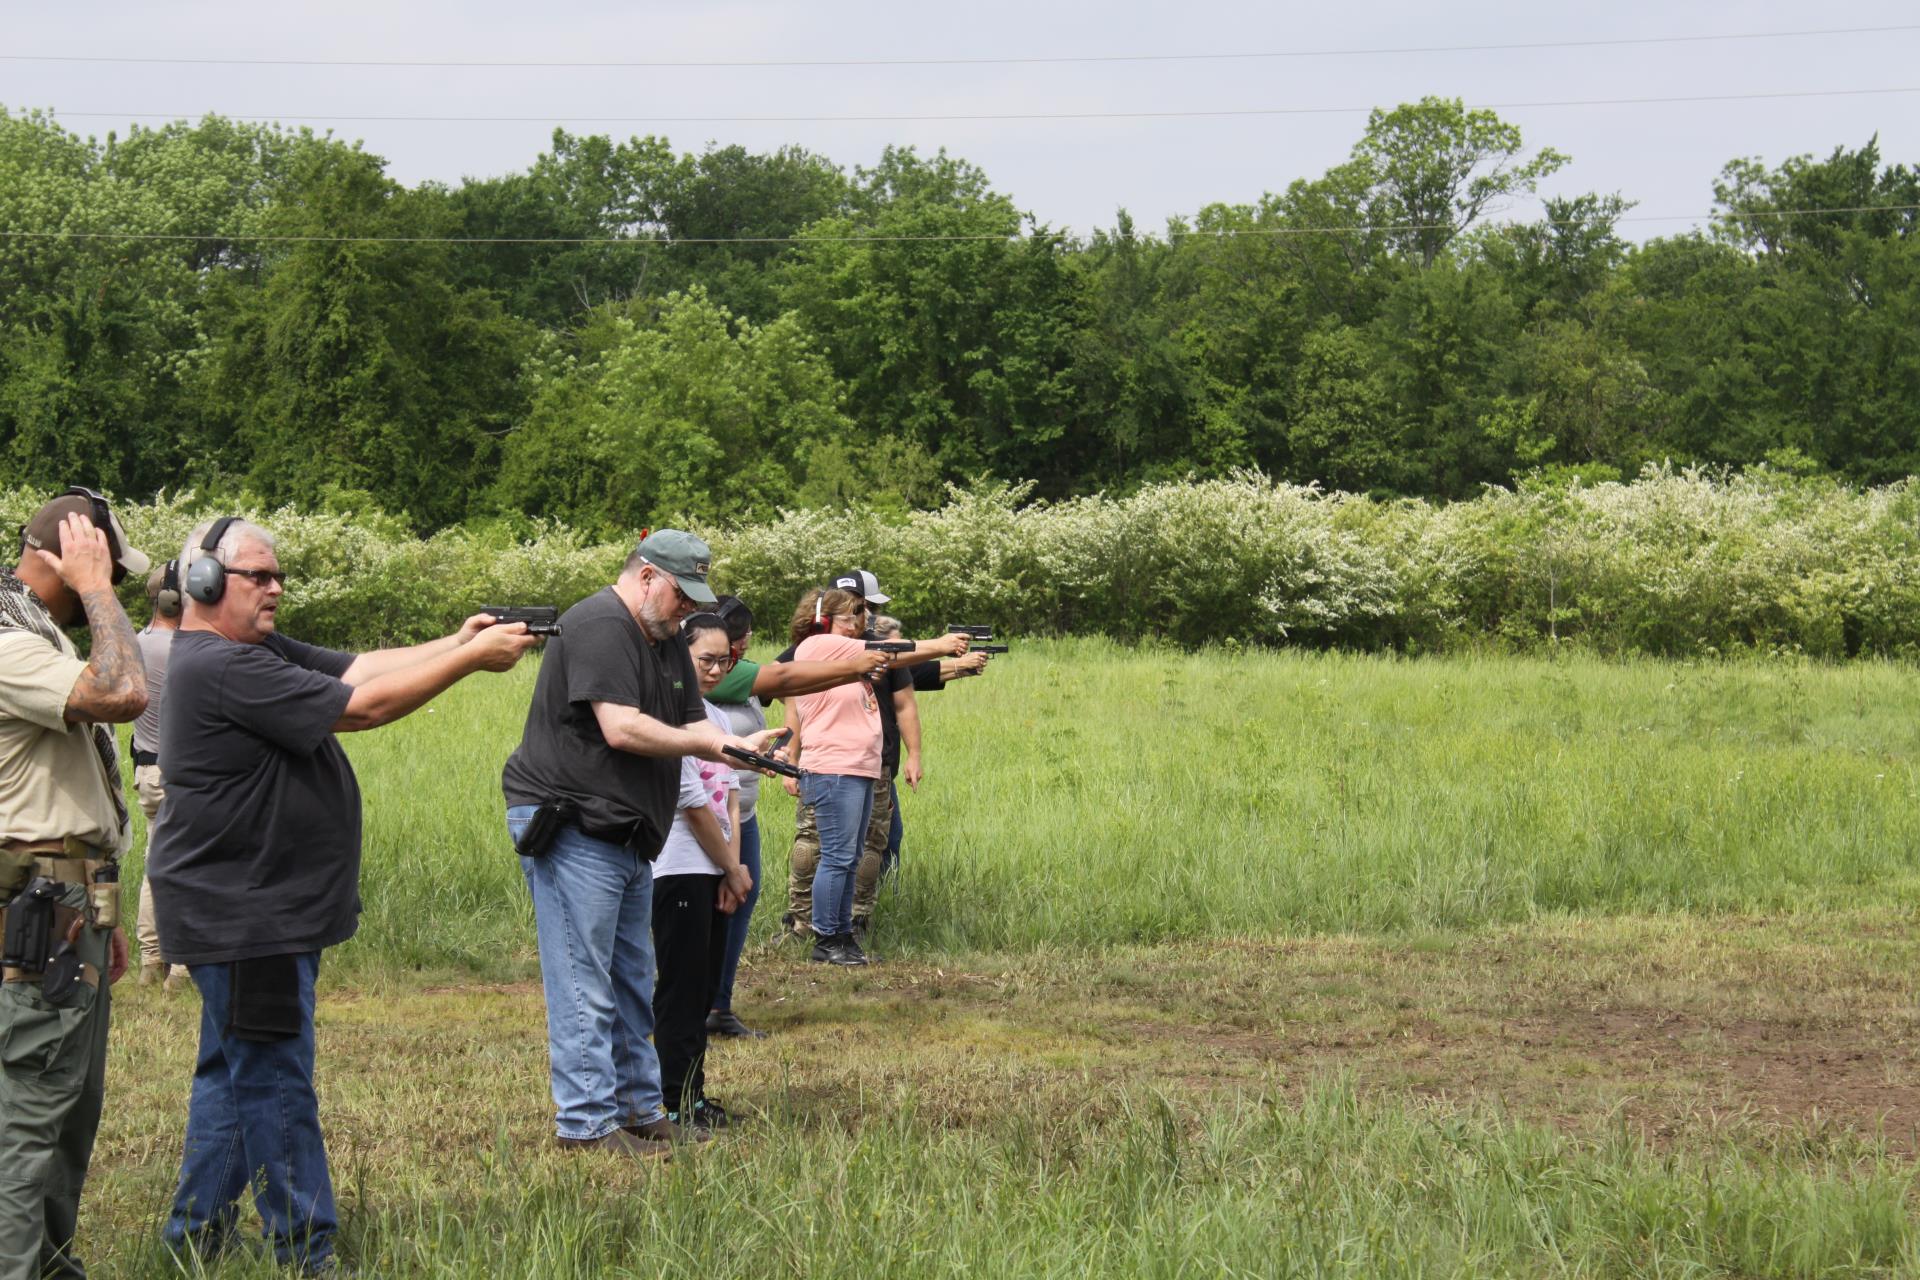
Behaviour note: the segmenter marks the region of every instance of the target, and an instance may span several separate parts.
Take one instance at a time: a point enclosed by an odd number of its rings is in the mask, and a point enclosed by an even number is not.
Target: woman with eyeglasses
[[[705,1094],[706,1018],[726,943],[726,923],[754,888],[753,877],[742,861],[738,778],[731,767],[693,757],[682,757],[675,816],[661,852],[652,865],[652,931],[657,969],[653,998],[654,1040],[661,1064],[662,1091],[671,1121],[695,1130],[725,1129],[730,1121],[726,1110]],[[689,615],[682,627],[702,695],[710,694],[733,664],[724,621],[712,612]],[[710,701],[703,701],[706,716],[724,734],[732,734],[727,716]]]

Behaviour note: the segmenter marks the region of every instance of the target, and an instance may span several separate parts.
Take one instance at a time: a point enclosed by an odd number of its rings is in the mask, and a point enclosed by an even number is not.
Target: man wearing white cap
[[[4,979],[0,998],[0,1280],[85,1275],[73,1251],[79,1199],[102,1109],[111,986],[127,966],[127,943],[118,925],[118,856],[127,846],[129,830],[111,724],[134,721],[147,703],[145,676],[132,626],[113,592],[113,582],[149,570],[149,558],[130,546],[103,497],[78,487],[40,508],[22,530],[19,564],[0,571],[0,918],[4,918]],[[83,625],[91,632],[91,657],[83,662],[61,628]]]

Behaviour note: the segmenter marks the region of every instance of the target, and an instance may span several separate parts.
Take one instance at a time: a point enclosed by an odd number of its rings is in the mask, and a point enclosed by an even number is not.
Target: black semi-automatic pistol
[[[964,634],[970,638],[969,652],[992,654],[1004,654],[1010,651],[1009,646],[989,643],[994,639],[993,628],[989,625],[976,625],[954,624],[947,628],[948,634]]]
[[[529,634],[544,636],[558,636],[563,632],[559,621],[559,610],[553,606],[499,606],[487,605],[481,607],[480,612],[494,617],[498,624],[525,623]]]
[[[800,768],[769,756],[730,746],[722,747],[722,754],[775,774],[799,780],[804,774]]]

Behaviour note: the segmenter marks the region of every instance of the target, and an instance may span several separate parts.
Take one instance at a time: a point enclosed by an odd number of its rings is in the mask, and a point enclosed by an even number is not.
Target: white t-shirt
[[[720,875],[721,871],[707,856],[687,822],[685,810],[705,806],[718,816],[723,835],[731,836],[727,815],[727,794],[740,786],[731,767],[691,757],[683,757],[681,763],[681,782],[674,820],[662,850],[652,865],[653,877],[693,874]],[[729,721],[722,709],[702,700],[708,720],[724,733],[732,733]]]

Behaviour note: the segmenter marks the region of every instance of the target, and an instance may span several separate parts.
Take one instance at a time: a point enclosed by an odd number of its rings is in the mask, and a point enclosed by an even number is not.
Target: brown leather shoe
[[[555,1140],[564,1151],[602,1150],[638,1159],[669,1159],[671,1154],[671,1143],[663,1140],[655,1140],[640,1136],[625,1129],[617,1129],[598,1138],[582,1139],[560,1137]]]

